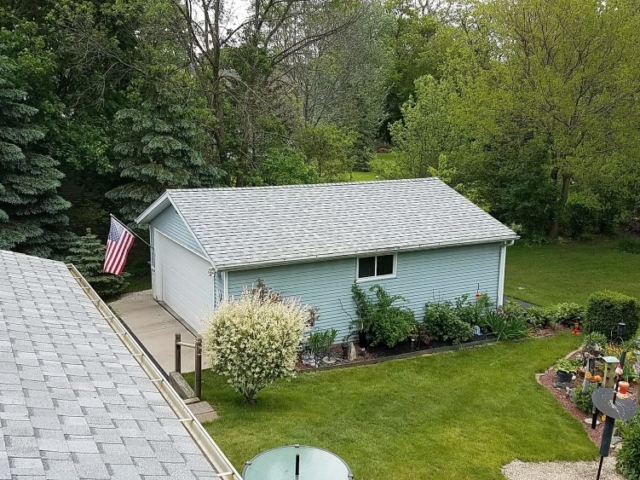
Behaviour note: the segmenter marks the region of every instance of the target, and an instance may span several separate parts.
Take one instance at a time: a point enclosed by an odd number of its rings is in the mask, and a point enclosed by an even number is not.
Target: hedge
[[[595,292],[589,297],[586,311],[585,326],[585,332],[598,332],[603,334],[609,339],[617,337],[618,322],[624,322],[626,325],[626,332],[623,340],[628,340],[636,335],[639,323],[639,310],[638,301],[634,298],[620,293],[604,290],[606,291]]]

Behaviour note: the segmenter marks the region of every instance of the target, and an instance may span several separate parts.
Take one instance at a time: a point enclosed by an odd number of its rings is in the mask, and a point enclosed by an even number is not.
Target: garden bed
[[[537,375],[538,382],[550,392],[566,410],[582,424],[587,434],[598,447],[601,441],[604,422],[600,422],[595,429],[592,429],[590,422],[586,424],[585,419],[592,419],[592,414],[580,410],[572,400],[570,394],[565,388],[555,387],[556,377],[556,372],[554,368],[551,368],[543,374]],[[572,381],[572,386],[578,388],[582,388],[583,377],[579,374],[576,379]],[[638,384],[632,383],[629,388],[629,392],[634,398],[638,391]]]
[[[362,349],[357,342],[353,343],[358,354],[357,359],[350,361],[343,357],[343,350],[341,346],[334,346],[331,351],[330,355],[330,359],[334,363],[326,363],[321,360],[316,366],[304,364],[300,358],[297,363],[296,368],[299,372],[303,372],[332,369],[337,368],[344,368],[361,365],[379,363],[385,361],[412,357],[454,350],[467,347],[473,347],[497,342],[495,335],[491,334],[484,334],[486,335],[476,336],[472,340],[458,344],[449,344],[442,342],[431,342],[427,344],[423,343],[418,345],[414,342],[408,341],[402,342],[391,348],[381,345]]]

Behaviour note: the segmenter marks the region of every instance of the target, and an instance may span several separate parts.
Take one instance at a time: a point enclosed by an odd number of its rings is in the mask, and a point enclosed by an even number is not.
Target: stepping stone
[[[204,423],[212,421],[218,418],[218,415],[208,402],[204,401],[200,401],[198,402],[189,404],[188,407],[191,411],[201,423]]]

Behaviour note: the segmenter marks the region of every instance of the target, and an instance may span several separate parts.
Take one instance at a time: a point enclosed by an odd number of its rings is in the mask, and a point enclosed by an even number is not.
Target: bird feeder
[[[623,322],[619,322],[617,328],[617,333],[620,338],[624,339],[624,338],[626,334],[626,324]]]
[[[326,450],[309,446],[292,445],[277,448],[266,451],[258,455],[246,463],[242,474],[243,480],[352,480],[353,476],[347,464],[338,456]]]
[[[604,364],[603,387],[613,388],[615,384],[615,371],[620,361],[617,357],[611,356],[600,357]]]

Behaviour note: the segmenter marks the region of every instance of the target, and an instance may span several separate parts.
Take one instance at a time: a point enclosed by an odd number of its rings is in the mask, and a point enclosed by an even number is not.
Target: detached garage
[[[318,313],[317,328],[337,328],[340,338],[348,333],[353,309],[351,287],[354,281],[368,285],[381,284],[392,294],[403,295],[420,318],[424,302],[454,298],[464,294],[485,293],[499,306],[503,303],[505,249],[517,238],[516,234],[439,180],[429,179],[266,187],[168,190],[136,220],[140,224],[149,224],[152,247],[153,292],[157,300],[164,303],[196,331],[203,330],[204,321],[225,298],[238,295],[260,279],[285,296],[299,297],[302,303],[316,308]]]

